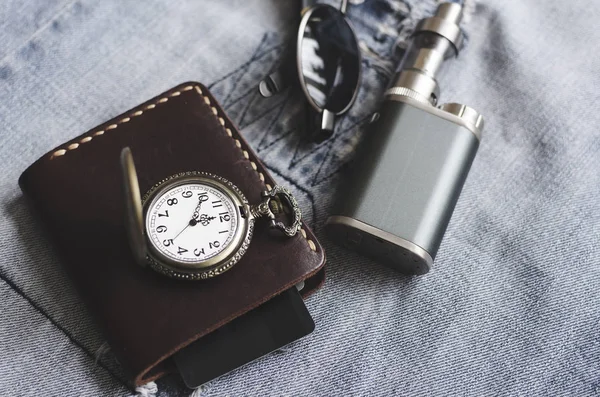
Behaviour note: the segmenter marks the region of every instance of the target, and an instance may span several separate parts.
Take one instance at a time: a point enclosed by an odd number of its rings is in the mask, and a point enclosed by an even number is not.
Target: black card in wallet
[[[314,330],[314,323],[296,287],[292,287],[258,307],[235,319],[176,353],[173,358],[180,373],[186,385],[191,388],[196,388],[217,377],[226,374],[235,369],[305,336]]]
[[[134,157],[141,194],[168,176],[192,170],[213,173],[229,180],[243,192],[250,202],[259,202],[263,191],[276,184],[211,94],[200,84],[192,82],[178,86],[54,149],[39,159],[21,175],[19,183],[44,225],[73,281],[117,357],[137,386],[177,370],[171,358],[178,351],[303,281],[305,296],[323,282],[325,257],[322,248],[309,228],[304,225],[299,234],[289,239],[273,239],[266,226],[257,222],[252,240],[246,253],[232,269],[212,280],[192,281],[171,279],[136,264],[127,240],[119,158],[123,147],[130,147]]]

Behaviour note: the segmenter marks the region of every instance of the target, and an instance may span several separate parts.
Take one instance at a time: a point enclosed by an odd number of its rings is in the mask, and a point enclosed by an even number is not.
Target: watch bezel
[[[212,173],[197,171],[188,171],[172,175],[155,184],[142,198],[143,227],[147,246],[147,261],[153,269],[172,278],[193,280],[210,278],[221,274],[233,267],[244,255],[249,245],[252,236],[254,225],[254,219],[250,214],[248,201],[238,187],[226,179]],[[146,224],[147,220],[148,210],[160,196],[160,192],[182,185],[195,182],[207,185],[219,190],[230,198],[234,204],[241,212],[236,211],[238,218],[238,226],[232,241],[223,251],[205,261],[191,262],[184,262],[175,260],[161,253],[150,240]]]

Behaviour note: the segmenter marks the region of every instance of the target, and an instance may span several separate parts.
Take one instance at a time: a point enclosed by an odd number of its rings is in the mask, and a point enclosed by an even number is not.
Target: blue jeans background
[[[103,340],[63,272],[56,255],[36,223],[17,186],[17,178],[28,165],[55,146],[181,82],[194,79],[208,85],[276,178],[294,190],[307,219],[320,237],[328,253],[328,278],[323,288],[306,301],[317,327],[309,337],[204,386],[197,394],[209,396],[271,395],[488,396],[594,396],[600,393],[600,269],[598,265],[600,229],[600,136],[596,103],[600,84],[598,6],[592,1],[481,0],[476,4],[467,0],[464,26],[469,41],[458,59],[449,63],[440,79],[443,100],[473,105],[487,118],[483,141],[431,273],[419,278],[407,278],[333,245],[321,231],[334,191],[372,112],[376,109],[415,22],[434,11],[434,0],[370,0],[350,2],[349,14],[359,36],[364,57],[364,74],[359,98],[349,114],[339,121],[334,139],[318,146],[303,141],[303,101],[298,89],[267,100],[257,96],[256,83],[276,67],[295,30],[296,3],[272,0],[169,1],[9,0],[0,4],[0,396],[123,396],[131,393],[119,366],[103,346]],[[157,382],[159,396],[190,395],[175,375]],[[139,318],[139,332],[152,325],[152,319]]]

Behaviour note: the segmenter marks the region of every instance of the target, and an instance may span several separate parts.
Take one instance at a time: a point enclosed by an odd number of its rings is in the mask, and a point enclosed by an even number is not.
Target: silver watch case
[[[152,269],[162,274],[176,279],[195,280],[210,278],[221,274],[233,267],[242,257],[247,250],[253,233],[255,218],[251,213],[248,201],[242,192],[234,184],[222,177],[205,172],[191,171],[176,174],[156,183],[141,199],[137,175],[130,148],[124,148],[121,154],[121,162],[123,177],[125,198],[127,211],[126,218],[126,225],[130,244],[136,261],[142,266],[150,265]],[[235,206],[239,208],[238,217],[238,227],[231,243],[219,254],[204,261],[192,262],[179,262],[167,257],[156,249],[148,240],[145,228],[145,221],[147,210],[163,190],[190,182],[199,182],[213,187],[230,197]]]

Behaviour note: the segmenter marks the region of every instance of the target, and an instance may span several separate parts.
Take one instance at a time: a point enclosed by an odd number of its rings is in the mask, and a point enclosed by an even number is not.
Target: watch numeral
[[[225,222],[230,221],[231,217],[230,216],[227,212],[222,212],[224,213],[219,213],[219,217],[221,222]]]
[[[178,246],[178,252],[176,252],[180,255],[186,252],[188,252],[188,250],[184,248]]]
[[[211,243],[209,243],[209,247],[210,249],[217,248],[221,245],[220,244],[219,241],[215,241]]]
[[[209,198],[207,193],[198,193],[198,196],[199,202],[204,202],[208,200]]]
[[[165,210],[165,214],[158,213],[158,216],[161,217],[169,217],[168,210]]]
[[[173,239],[167,239],[169,240],[164,240],[163,242],[164,246],[168,247],[169,246],[173,244]]]
[[[161,233],[165,232],[167,231],[167,227],[163,225],[161,225],[156,228],[156,232]]]
[[[227,233],[230,231],[228,230],[222,230],[224,231],[220,231],[219,234]]]
[[[169,206],[176,205],[178,202],[177,198],[172,198],[167,200],[167,203]]]
[[[205,253],[204,249],[195,249],[194,251],[194,255],[196,256],[205,255]]]
[[[221,200],[217,200],[212,202],[213,206],[213,208],[223,207],[221,206],[223,206],[221,202]]]
[[[182,197],[187,198],[193,197],[191,196],[193,195],[192,191],[188,191],[190,190],[182,192]]]

